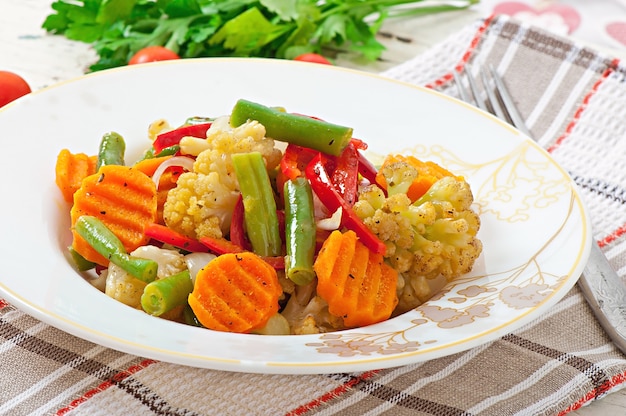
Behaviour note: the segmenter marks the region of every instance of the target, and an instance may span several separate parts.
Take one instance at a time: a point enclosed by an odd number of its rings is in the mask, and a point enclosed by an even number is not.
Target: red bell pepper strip
[[[219,255],[230,253],[239,253],[248,251],[228,240],[224,238],[216,238],[205,236],[200,238],[200,242],[208,248],[212,252]],[[285,268],[284,257],[280,256],[261,256],[262,259],[277,270],[281,270]]]
[[[243,203],[243,199],[240,194],[235,206],[231,220],[229,236],[231,242],[247,250],[251,250],[250,244],[247,240],[245,236],[244,223],[244,219],[245,211]]]
[[[361,175],[372,184],[376,184],[377,169],[361,152],[357,150],[358,166],[358,170]]]
[[[266,256],[262,256],[262,259],[275,269],[278,270],[284,270],[285,268],[285,258],[282,256],[271,256],[273,257]]]
[[[357,138],[352,137],[351,140],[352,145],[358,150],[367,150],[368,146],[368,144],[362,140]]]
[[[212,252],[218,255],[229,253],[235,253],[248,251],[224,238],[201,237],[199,241],[185,236],[160,224],[154,223],[145,228],[145,234],[153,239],[179,248],[191,252]],[[262,259],[276,269],[281,270],[285,268],[284,257],[280,256],[272,257],[263,256]]]
[[[367,180],[372,184],[376,184],[377,168],[363,155],[361,151],[367,150],[368,146],[367,143],[360,139],[352,137],[351,144],[356,148],[356,152],[358,157],[358,162],[359,166],[358,169],[360,174]]]
[[[353,206],[357,199],[358,185],[358,171],[359,163],[357,150],[351,142],[344,150],[340,156],[335,158],[334,171],[332,169],[331,180],[336,189],[349,206]]]
[[[355,142],[351,141],[339,157],[328,155],[324,155],[324,159],[326,170],[331,176],[331,180],[342,197],[347,200],[350,206],[356,202],[358,181],[358,169],[359,163],[357,151],[357,146],[361,147],[361,141],[357,139]],[[312,149],[292,144],[288,144],[280,163],[281,171],[286,178],[292,180],[305,175],[304,171],[309,163],[319,152]]]
[[[289,143],[280,162],[280,167],[282,172],[288,179],[292,180],[298,177],[304,176],[304,170],[309,162],[315,157],[318,152],[312,149]]]
[[[153,146],[155,154],[159,153],[164,149],[179,144],[181,139],[188,136],[200,138],[206,138],[206,133],[212,123],[201,123],[203,124],[188,125],[160,134],[156,138],[153,143]]]
[[[231,220],[230,233],[230,242],[246,251],[252,251],[251,245],[245,235],[244,218],[245,212],[242,195],[240,196],[235,206]],[[230,247],[220,240],[217,241],[206,239],[205,244],[212,245],[218,250],[228,250]],[[277,214],[279,225],[279,231],[280,235],[284,235],[285,231],[284,211],[280,210],[277,210]],[[281,260],[267,260],[272,258],[270,257],[262,257],[276,268],[280,269],[284,267],[284,257],[276,257]],[[235,247],[231,247],[234,251]]]
[[[156,223],[152,223],[145,228],[144,233],[149,237],[153,239],[176,247],[191,252],[207,252],[209,251],[207,247],[196,240],[181,234],[163,225]]]
[[[285,236],[285,211],[282,209],[277,209],[276,213],[279,227],[279,233],[281,236]]]
[[[338,208],[342,207],[342,217],[341,222],[343,226],[355,232],[363,244],[375,253],[385,254],[386,246],[360,219],[346,202],[339,194],[332,183],[324,165],[323,156],[320,152],[308,165],[306,169],[306,177],[310,182],[313,190],[321,201],[331,212],[335,212]]]
[[[212,252],[219,255],[230,253],[238,253],[246,251],[245,249],[238,245],[224,238],[217,238],[206,236],[199,238],[200,243],[202,244]]]

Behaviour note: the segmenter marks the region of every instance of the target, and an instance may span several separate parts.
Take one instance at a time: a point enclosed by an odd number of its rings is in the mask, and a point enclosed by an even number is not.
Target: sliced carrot
[[[55,170],[56,178],[56,183],[61,191],[64,198],[67,202],[73,202],[73,193],[80,188],[82,180],[86,177],[96,172],[97,156],[90,156],[83,153],[72,154],[68,149],[62,149],[57,157]]]
[[[71,210],[71,220],[72,226],[81,215],[91,215],[102,221],[122,242],[126,250],[130,252],[138,247],[147,243],[149,239],[144,232],[146,226],[156,221],[157,211],[157,200],[156,187],[150,177],[136,169],[118,165],[104,165],[98,172],[83,179],[81,187],[74,193],[74,204]],[[73,231],[73,248],[86,259],[106,267],[110,261],[97,253],[82,237]]]
[[[389,154],[385,159],[381,168],[376,175],[376,182],[380,185],[386,188],[386,181],[382,173],[382,168],[388,165],[398,162],[405,162],[417,169],[418,175],[407,192],[408,197],[413,201],[418,199],[427,192],[434,183],[440,179],[447,176],[456,176],[441,166],[431,161],[423,161],[413,156],[399,155],[393,155]],[[463,177],[457,177],[460,179]]]
[[[278,312],[278,300],[282,293],[282,289],[275,270],[259,256],[250,252],[224,254],[211,261],[197,273],[193,292],[189,295],[188,302],[200,323],[210,329],[229,332],[246,333],[264,326],[270,318]]]
[[[324,243],[314,263],[314,269],[318,277],[317,290],[318,295],[328,303],[330,313],[335,316],[342,317],[347,327],[358,327],[376,323],[388,319],[391,315],[398,302],[396,291],[398,275],[397,271],[383,261],[383,256],[371,251],[359,241],[356,234],[351,230],[343,233],[335,229]]]
[[[159,180],[157,195],[157,223],[163,224],[163,207],[167,199],[168,192],[175,187],[178,179],[182,171],[179,169],[169,168],[162,174]],[[151,177],[152,177],[160,165],[172,157],[171,155],[166,156],[144,159],[136,163],[133,167]]]
[[[133,169],[134,168],[140,171],[149,176],[153,176],[155,172],[161,164],[172,157],[172,154],[167,156],[157,157],[151,158],[147,158],[139,161],[133,165]]]

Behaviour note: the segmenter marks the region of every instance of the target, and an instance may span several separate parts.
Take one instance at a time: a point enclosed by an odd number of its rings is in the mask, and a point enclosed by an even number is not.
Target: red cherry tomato
[[[304,53],[294,58],[294,60],[298,61],[316,63],[329,65],[333,64],[323,56],[319,54],[315,53]]]
[[[18,98],[31,92],[31,89],[27,82],[20,76],[14,73],[7,71],[0,71],[0,107],[1,107],[13,101]]]
[[[168,60],[180,59],[180,57],[173,51],[162,46],[150,46],[145,48],[141,49],[133,55],[128,64],[131,65],[152,62]]]

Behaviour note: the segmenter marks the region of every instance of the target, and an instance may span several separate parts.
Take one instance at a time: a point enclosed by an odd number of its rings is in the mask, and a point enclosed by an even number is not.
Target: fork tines
[[[530,137],[532,137],[523,119],[516,108],[514,102],[509,93],[502,79],[492,65],[488,65],[488,69],[480,67],[478,73],[480,76],[480,83],[476,80],[472,66],[466,64],[463,73],[454,72],[453,74],[460,98],[464,101],[475,105],[483,110],[495,115],[499,118],[511,124]],[[462,76],[463,74],[469,86],[469,93],[463,82]]]

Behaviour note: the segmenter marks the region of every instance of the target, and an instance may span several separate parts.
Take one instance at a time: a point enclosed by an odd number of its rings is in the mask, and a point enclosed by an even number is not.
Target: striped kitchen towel
[[[74,337],[31,318],[5,302],[0,301],[0,414],[13,415],[314,415],[563,415],[626,385],[626,357],[613,346],[593,316],[576,286],[542,317],[493,342],[454,355],[398,368],[349,374],[307,375],[270,375],[231,373],[185,367],[120,353]],[[458,93],[451,74],[468,64],[494,64],[505,79],[534,136],[571,175],[578,184],[590,212],[595,236],[622,277],[626,274],[626,129],[623,122],[626,109],[626,67],[616,60],[501,16],[477,21],[418,57],[385,72],[385,76],[430,87],[454,96]]]

